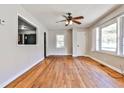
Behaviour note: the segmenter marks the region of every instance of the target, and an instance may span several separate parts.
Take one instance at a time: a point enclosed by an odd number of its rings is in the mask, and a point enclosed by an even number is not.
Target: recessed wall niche
[[[23,18],[19,16],[18,17],[18,44],[21,45],[35,45],[37,41],[36,40],[36,35],[37,37],[36,32],[36,27]]]

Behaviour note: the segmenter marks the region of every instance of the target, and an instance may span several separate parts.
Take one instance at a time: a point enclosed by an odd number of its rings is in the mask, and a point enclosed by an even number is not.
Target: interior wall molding
[[[1,84],[0,83],[0,88],[3,88],[16,79],[20,76],[27,72],[29,70],[36,65],[41,62],[44,58],[42,58],[36,62],[25,69],[16,74],[15,76],[9,79],[5,82]]]

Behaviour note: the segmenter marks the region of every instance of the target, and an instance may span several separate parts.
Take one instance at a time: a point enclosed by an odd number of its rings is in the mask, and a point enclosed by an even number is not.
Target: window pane
[[[57,35],[57,41],[64,41],[64,35]]]
[[[101,31],[101,38],[102,36],[101,41],[101,50],[113,51],[114,53],[116,50],[116,45],[117,45],[116,41],[117,33],[117,28],[116,30],[117,24],[115,23],[113,24],[108,26],[101,29],[102,33]]]
[[[57,44],[57,48],[61,48],[64,47],[64,42],[58,42]]]

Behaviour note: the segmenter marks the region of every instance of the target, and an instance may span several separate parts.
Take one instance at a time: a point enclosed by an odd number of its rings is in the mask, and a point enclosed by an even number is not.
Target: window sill
[[[38,46],[38,44],[26,44],[28,45],[24,44],[17,44],[18,47],[28,47],[26,46],[30,47],[31,45],[31,47]]]
[[[65,47],[56,47],[56,49],[65,49]]]
[[[107,54],[113,56],[124,58],[124,55],[118,55],[112,52],[104,51],[93,51],[98,53]]]

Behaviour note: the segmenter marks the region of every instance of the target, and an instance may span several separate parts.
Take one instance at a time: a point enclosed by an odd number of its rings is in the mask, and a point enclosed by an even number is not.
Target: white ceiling
[[[43,24],[49,29],[67,29],[73,26],[83,28],[87,27],[91,25],[93,25],[91,24],[100,18],[100,17],[107,13],[111,10],[118,6],[119,5],[113,4],[26,4],[21,6],[23,6],[23,7],[39,20]],[[71,26],[65,27],[64,21],[63,23],[57,23],[55,22],[65,19],[60,15],[66,14],[64,13],[71,12],[72,14],[72,16],[84,16],[84,18],[81,22],[83,23],[80,25],[74,24]]]

